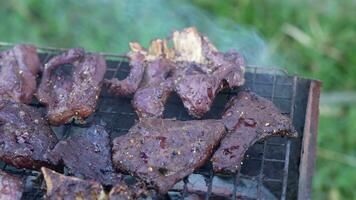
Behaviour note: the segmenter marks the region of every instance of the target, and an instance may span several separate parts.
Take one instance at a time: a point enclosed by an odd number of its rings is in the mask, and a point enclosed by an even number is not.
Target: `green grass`
[[[312,1],[300,0],[268,0],[264,1],[250,0],[236,0],[214,1],[207,0],[179,1],[148,0],[122,1],[101,0],[101,1],[88,0],[85,5],[82,1],[66,0],[62,1],[48,0],[44,1],[36,0],[22,1],[18,0],[0,2],[0,40],[14,43],[29,42],[41,45],[60,47],[69,47],[82,46],[90,50],[122,53],[126,51],[128,42],[133,40],[138,41],[146,45],[151,39],[168,35],[172,30],[195,24],[204,32],[222,49],[233,47],[245,52],[249,62],[253,64],[270,65],[277,65],[287,68],[290,72],[322,80],[324,84],[324,92],[338,90],[345,90],[356,91],[356,22],[355,17],[356,1],[350,0],[316,0]],[[349,105],[336,106],[332,105],[323,105],[321,111],[318,145],[319,149],[313,187],[313,195],[315,199],[351,199],[355,197],[356,175],[355,159],[356,155],[356,107]]]

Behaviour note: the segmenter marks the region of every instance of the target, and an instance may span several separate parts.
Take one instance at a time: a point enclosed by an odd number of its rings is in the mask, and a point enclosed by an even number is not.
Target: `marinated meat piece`
[[[69,174],[86,179],[94,180],[104,185],[115,185],[120,180],[121,176],[117,173],[115,171],[112,164],[111,155],[110,137],[103,127],[96,125],[94,125],[89,128],[72,135],[71,137],[66,140],[61,141],[56,145],[54,149],[45,156],[56,165],[63,163],[67,168]]]
[[[163,116],[165,104],[173,89],[172,85],[172,81],[168,77],[171,67],[171,63],[165,59],[159,59],[148,63],[145,73],[145,76],[141,84],[141,88],[135,93],[133,100],[133,106],[136,112],[140,118],[144,118],[151,117],[158,118]]]
[[[44,154],[54,147],[57,142],[57,138],[50,128],[47,122],[39,112],[34,108],[21,103],[18,103],[7,100],[5,101],[0,101],[0,160],[6,163],[14,166],[18,168],[23,168],[38,169],[43,166],[49,166],[49,162],[44,158]]]
[[[104,57],[99,54],[93,53],[85,53],[83,49],[77,48],[75,49],[71,49],[66,52],[51,59],[45,66],[42,80],[37,93],[39,101],[47,106],[48,112],[48,118],[51,124],[56,125],[64,124],[72,121],[73,119],[82,120],[92,114],[95,110],[98,98],[101,90],[102,82],[106,69],[106,63]],[[55,73],[56,68],[66,64],[70,64],[73,65],[72,74],[64,73],[63,68],[60,75]]]
[[[184,105],[188,110],[190,115],[199,118],[209,111],[216,94],[223,88],[228,87],[236,87],[244,84],[244,63],[242,57],[239,53],[232,51],[225,53],[218,52],[216,48],[209,42],[208,38],[200,33],[193,27],[179,31],[175,31],[170,39],[173,41],[173,47],[169,48],[167,44],[169,40],[163,39],[159,39],[152,41],[148,50],[145,49],[136,43],[131,43],[131,52],[128,54],[130,59],[131,71],[128,77],[121,81],[114,79],[106,81],[107,85],[112,93],[123,96],[134,93],[133,105],[137,113],[140,118],[158,118],[162,117],[164,109],[164,105],[172,91],[176,91],[183,101]]]
[[[281,136],[296,137],[297,133],[294,128],[291,120],[287,117],[281,114],[281,113],[272,102],[251,92],[241,91],[237,96],[232,98],[227,105],[223,115],[223,121],[228,130],[228,132],[224,139],[221,141],[221,145],[215,153],[212,159],[214,172],[234,173],[239,170],[244,155],[248,148],[258,141],[273,136]]]
[[[110,92],[116,95],[121,96],[127,96],[132,94],[136,92],[143,77],[144,73],[144,64],[145,66],[144,58],[146,57],[139,52],[135,53],[132,53],[130,59],[130,65],[131,69],[129,74],[128,77],[123,80],[119,80],[116,78],[114,78],[110,80],[104,80],[105,85],[108,87]]]
[[[131,52],[129,53],[131,70],[129,76],[125,79],[120,81],[115,78],[111,80],[106,80],[105,82],[111,92],[120,96],[126,96],[134,93],[133,104],[136,112],[140,118],[144,117],[155,117],[157,118],[162,117],[165,103],[173,89],[172,82],[170,78],[170,73],[173,68],[173,64],[167,57],[170,53],[166,43],[167,41],[158,39],[151,42],[150,48],[146,50],[137,43],[131,43]]]
[[[5,172],[0,170],[0,200],[10,200],[8,199],[15,200],[19,200],[21,199],[24,188],[22,181],[19,178],[9,174]]]
[[[115,167],[119,170],[126,171],[142,179],[146,182],[153,185],[160,193],[164,194],[177,182],[193,172],[196,169],[202,166],[208,160],[214,149],[219,143],[225,132],[225,128],[222,122],[215,120],[187,121],[182,121],[166,119],[143,119],[130,129],[128,134],[116,138],[113,142],[113,162]]]
[[[60,199],[67,200],[77,199],[96,200],[106,200],[107,196],[102,186],[98,183],[94,181],[88,181],[73,177],[63,175],[49,169],[43,167],[41,170],[43,174],[46,185],[47,191],[45,197],[46,199],[55,200],[62,200]]]
[[[29,103],[32,101],[32,97],[36,90],[36,77],[41,68],[41,64],[37,52],[36,47],[29,45],[17,45],[12,48],[6,51],[0,52],[0,99],[10,99],[16,101],[16,102]]]
[[[175,50],[180,53],[175,59],[177,61],[177,68],[175,74],[175,90],[182,100],[190,115],[199,118],[209,111],[212,104],[216,96],[220,90],[226,87],[236,87],[242,85],[244,82],[244,62],[242,57],[239,53],[232,51],[225,53],[218,52],[216,48],[209,42],[210,41],[194,28],[188,28],[180,32],[175,32],[173,35],[173,39]]]

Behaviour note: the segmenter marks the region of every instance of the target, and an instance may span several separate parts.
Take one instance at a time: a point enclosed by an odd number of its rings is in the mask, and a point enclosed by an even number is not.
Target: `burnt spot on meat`
[[[95,111],[99,95],[101,90],[102,82],[106,69],[106,63],[104,57],[96,53],[85,53],[83,49],[79,48],[71,49],[58,56],[53,57],[45,66],[41,82],[37,92],[37,97],[39,101],[47,107],[47,116],[51,125],[60,125],[70,122],[74,120],[79,123],[85,121],[83,120]],[[65,64],[73,67],[70,73],[63,72]],[[62,72],[58,74],[58,70]]]
[[[143,119],[131,128],[127,134],[114,139],[113,144],[113,162],[116,169],[128,172],[150,184],[162,194],[166,193],[174,184],[188,175],[198,168],[205,164],[225,133],[225,128],[223,123],[217,120],[183,121],[167,119],[151,119]]]
[[[222,118],[223,121],[228,130],[227,134],[221,142],[220,146],[211,159],[213,163],[213,168],[216,173],[234,173],[239,170],[244,157],[244,155],[248,148],[258,141],[274,136],[281,136],[296,137],[297,133],[294,128],[291,119],[283,115],[272,102],[251,92],[241,91],[237,96],[233,97],[227,105]]]

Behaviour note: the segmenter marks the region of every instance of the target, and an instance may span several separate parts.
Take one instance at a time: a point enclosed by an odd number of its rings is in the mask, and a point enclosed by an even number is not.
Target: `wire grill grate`
[[[298,185],[298,168],[302,134],[300,138],[291,140],[286,138],[276,137],[257,143],[248,150],[241,170],[231,176],[224,175],[220,176],[212,173],[211,162],[194,173],[200,174],[204,177],[205,187],[201,190],[190,183],[190,178],[188,177],[182,181],[182,187],[175,187],[172,191],[180,193],[179,198],[183,199],[194,192],[205,199],[217,198],[224,199],[239,199],[243,198],[252,199],[266,199],[265,193],[268,191],[277,199],[283,199],[296,198],[296,193]],[[300,82],[298,78],[289,76],[282,70],[271,68],[261,68],[253,66],[248,66],[246,74],[246,82],[243,87],[235,90],[224,90],[217,96],[211,111],[206,114],[204,118],[219,118],[226,102],[241,89],[249,89],[264,97],[269,99],[275,103],[281,110],[283,114],[289,115],[293,120],[296,114],[295,111],[298,102],[298,109],[302,110],[301,115],[305,114],[306,102],[302,101],[308,96],[304,93],[298,94],[298,84],[305,88],[308,83]],[[131,98],[121,98],[110,96],[104,89],[98,104],[97,112],[87,120],[93,123],[99,123],[106,126],[111,133],[111,137],[114,138],[127,132],[130,127],[134,124],[136,116],[130,104]],[[43,190],[42,178],[38,172],[27,170],[17,170],[0,162],[0,168],[25,178],[31,177],[31,181],[37,184],[28,184],[24,198],[29,199],[39,199],[43,194]],[[105,78],[111,78],[116,77],[122,80],[129,72],[129,67],[126,59],[121,56],[106,55],[108,68]],[[178,97],[174,95],[168,100],[164,114],[166,118],[176,118],[182,120],[188,120],[192,119],[183,107],[182,103]],[[60,51],[53,49],[42,48],[40,56],[43,63],[46,63],[49,59]],[[69,134],[71,128],[77,125],[72,124],[53,128],[60,139]],[[220,177],[233,180],[224,186],[231,189],[222,193],[218,191],[219,187],[225,187],[220,185],[216,185],[214,180]],[[245,180],[251,180],[254,186],[252,192],[245,192],[240,183]],[[294,120],[297,129],[301,134],[304,122],[304,116],[297,116],[299,120]],[[32,105],[43,109],[40,104],[34,103]],[[168,198],[167,195],[161,198]]]

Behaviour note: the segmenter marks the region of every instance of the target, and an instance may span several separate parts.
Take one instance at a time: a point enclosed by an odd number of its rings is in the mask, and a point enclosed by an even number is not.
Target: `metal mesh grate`
[[[219,118],[226,102],[240,90],[248,89],[274,102],[284,115],[288,115],[292,118],[297,129],[300,134],[300,138],[291,140],[286,138],[276,137],[257,143],[247,151],[241,171],[232,176],[213,174],[210,163],[198,170],[175,186],[169,194],[159,198],[183,199],[193,193],[204,199],[268,199],[272,197],[276,199],[295,199],[297,195],[299,158],[306,103],[307,93],[303,91],[308,87],[308,82],[301,81],[296,77],[288,76],[283,70],[272,68],[262,68],[251,66],[247,68],[245,86],[235,90],[224,90],[217,96],[211,109],[203,118]],[[112,138],[125,134],[135,121],[136,117],[131,105],[131,97],[123,98],[111,96],[104,90],[99,101],[97,111],[86,121],[104,125],[110,132]],[[26,191],[24,199],[40,199],[43,194],[43,185],[40,173],[28,170],[19,170],[0,162],[0,168],[23,177],[26,182]],[[106,54],[108,68],[105,77],[110,78],[116,77],[122,80],[129,72],[129,67],[126,58]],[[169,98],[164,114],[165,118],[176,118],[180,120],[188,120],[192,119],[185,110],[181,101],[177,96],[173,95]],[[71,129],[76,127],[75,123],[58,127],[52,127],[56,134],[60,139],[69,134]],[[58,50],[42,48],[40,56],[43,63],[47,62],[50,58],[59,52]],[[46,110],[34,101],[32,105],[38,107],[41,111]],[[300,112],[295,113],[297,106]]]

